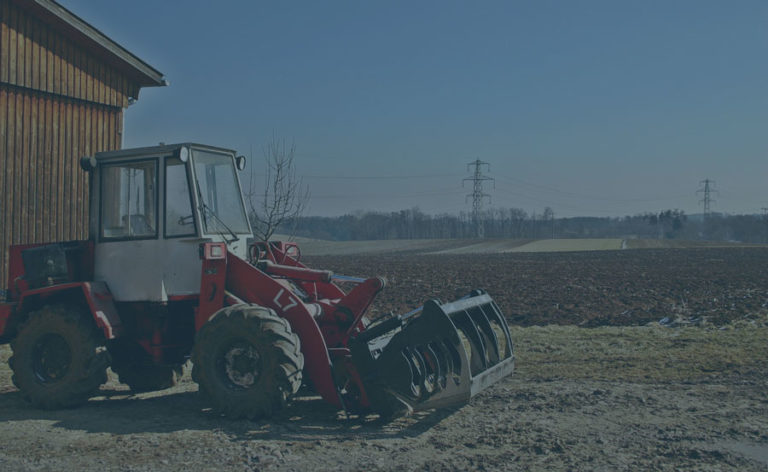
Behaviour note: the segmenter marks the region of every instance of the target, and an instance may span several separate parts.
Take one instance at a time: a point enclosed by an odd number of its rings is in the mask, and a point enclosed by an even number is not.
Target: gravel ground
[[[457,409],[420,412],[385,424],[375,416],[349,417],[311,396],[301,396],[287,409],[268,421],[233,421],[213,415],[198,398],[195,386],[186,376],[178,387],[135,397],[113,379],[101,389],[103,395],[74,410],[42,411],[30,408],[13,387],[5,361],[10,354],[7,346],[0,347],[0,470],[97,470],[101,471],[254,470],[722,470],[756,471],[768,469],[768,342],[768,323],[740,323],[727,329],[640,327],[608,327],[589,329],[571,327],[513,328],[518,360],[517,372],[473,399],[470,404]]]

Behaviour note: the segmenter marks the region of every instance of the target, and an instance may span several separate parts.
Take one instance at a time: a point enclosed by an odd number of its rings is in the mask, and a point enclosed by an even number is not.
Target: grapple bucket
[[[465,403],[476,394],[514,371],[514,354],[508,326],[497,305],[487,293],[477,290],[459,300],[445,304],[432,300],[419,309],[405,315],[394,317],[372,326],[357,337],[351,345],[353,359],[369,394],[372,409],[377,410],[383,405],[391,405],[393,397],[409,409],[416,410],[442,407]]]

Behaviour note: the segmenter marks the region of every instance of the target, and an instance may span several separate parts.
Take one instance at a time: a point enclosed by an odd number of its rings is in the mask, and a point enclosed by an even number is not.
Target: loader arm
[[[307,305],[292,292],[283,279],[276,279],[236,256],[230,253],[226,260],[226,290],[246,302],[253,303],[270,308],[290,323],[292,329],[299,337],[305,361],[305,372],[311,380],[317,392],[325,400],[338,407],[343,407],[333,379],[328,349],[320,329]]]

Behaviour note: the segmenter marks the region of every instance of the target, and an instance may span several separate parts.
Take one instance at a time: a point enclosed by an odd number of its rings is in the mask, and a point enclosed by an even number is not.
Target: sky
[[[265,146],[273,135],[296,144],[295,168],[311,194],[307,215],[333,216],[364,211],[395,211],[416,207],[428,214],[471,212],[472,161],[485,162],[484,208],[520,208],[532,214],[550,206],[557,217],[630,215],[673,208],[700,214],[704,178],[714,180],[711,210],[729,213],[759,213],[768,203],[768,0],[522,1],[174,1],[60,0],[61,4],[164,74],[171,86],[143,89],[137,102],[126,110],[124,147],[192,141],[235,149],[250,158],[247,171],[263,179]]]

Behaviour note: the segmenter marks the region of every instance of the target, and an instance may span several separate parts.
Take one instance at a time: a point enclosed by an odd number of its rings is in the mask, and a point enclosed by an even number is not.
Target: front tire
[[[233,418],[249,418],[266,417],[281,409],[298,390],[302,380],[303,357],[298,336],[292,332],[287,321],[277,316],[273,310],[255,305],[235,305],[218,311],[197,333],[192,356],[193,367],[192,374],[193,380],[199,384],[200,392],[212,405],[216,411]]]
[[[11,343],[13,354],[8,363],[13,373],[12,382],[34,406],[46,409],[66,408],[76,406],[85,402],[98,391],[99,386],[107,381],[106,368],[109,363],[109,355],[106,350],[104,337],[94,324],[87,310],[69,305],[49,305],[31,313],[16,337]]]

